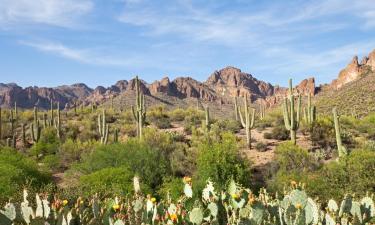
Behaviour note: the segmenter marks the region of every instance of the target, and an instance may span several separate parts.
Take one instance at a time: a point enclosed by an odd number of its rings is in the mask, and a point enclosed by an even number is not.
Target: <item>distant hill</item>
[[[322,89],[316,97],[316,104],[318,108],[319,112],[327,113],[331,113],[332,107],[337,107],[339,112],[347,115],[364,116],[371,112],[375,112],[375,72],[368,70],[361,73],[359,77],[354,81],[348,83],[337,89],[327,86]]]

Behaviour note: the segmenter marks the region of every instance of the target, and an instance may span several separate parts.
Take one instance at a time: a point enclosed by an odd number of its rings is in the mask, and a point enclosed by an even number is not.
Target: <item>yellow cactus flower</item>
[[[173,221],[177,221],[177,214],[171,214],[170,217],[171,220]]]
[[[68,204],[68,200],[63,200],[62,204],[63,202],[63,206],[66,206]]]
[[[301,209],[302,207],[303,206],[299,203],[298,202],[295,206],[297,209]]]
[[[291,184],[292,186],[296,186],[297,184],[297,182],[293,180],[292,179]]]
[[[237,194],[233,194],[230,196],[234,199],[238,199],[239,197],[239,195]]]
[[[152,203],[155,203],[156,202],[156,198],[153,197],[150,199]]]
[[[115,204],[111,207],[116,211],[120,209],[120,205],[119,204]]]
[[[188,183],[191,182],[192,178],[191,180],[191,177],[185,176],[183,179],[184,183]]]

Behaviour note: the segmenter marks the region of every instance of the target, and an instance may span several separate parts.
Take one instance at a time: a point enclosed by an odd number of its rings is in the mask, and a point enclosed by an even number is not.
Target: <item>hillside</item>
[[[319,112],[326,113],[330,113],[333,107],[337,107],[342,114],[360,116],[364,116],[371,112],[375,112],[375,72],[369,70],[366,72],[362,73],[360,77],[356,80],[348,83],[344,85],[339,89],[336,90],[328,86],[322,88],[322,90],[316,97],[316,103]]]

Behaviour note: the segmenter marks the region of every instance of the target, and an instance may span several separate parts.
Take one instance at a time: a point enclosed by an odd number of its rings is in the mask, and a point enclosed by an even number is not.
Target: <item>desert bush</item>
[[[94,151],[82,155],[82,162],[75,165],[72,169],[84,175],[88,175],[103,169],[108,168],[126,167],[130,169],[133,174],[137,174],[146,185],[154,189],[161,185],[163,177],[167,176],[171,173],[168,162],[163,154],[159,151],[146,144],[135,139],[129,139],[126,143],[120,144],[115,144],[98,146]]]
[[[152,109],[147,113],[147,120],[149,121],[158,128],[160,129],[164,129],[172,127],[171,126],[171,124],[170,119],[167,113],[165,112],[163,107],[159,106]]]
[[[319,196],[319,198],[326,200],[330,198],[338,199],[344,196],[348,193],[355,193],[359,195],[364,195],[368,192],[375,192],[375,180],[373,179],[375,168],[375,152],[370,150],[356,150],[351,152],[348,156],[337,161],[333,161],[325,165],[319,170],[308,175],[307,188],[308,192],[315,196]]]
[[[263,152],[267,150],[267,144],[266,144],[262,142],[258,142],[257,144],[256,142],[255,149],[258,151]]]
[[[221,131],[229,131],[233,133],[238,133],[241,129],[241,125],[239,121],[228,119],[224,119],[226,120],[219,120],[215,123]]]
[[[133,179],[134,175],[131,170],[125,166],[121,167],[114,167],[105,168],[81,177],[80,180],[80,190],[83,195],[86,196],[92,195],[99,192],[101,196],[108,196],[121,195],[125,196],[133,192]],[[150,189],[144,186],[141,188],[147,193]]]
[[[288,140],[290,137],[290,132],[283,126],[277,126],[272,129],[271,133],[270,133],[267,132],[263,135],[265,139],[269,139],[284,140]]]
[[[72,163],[77,162],[81,159],[81,155],[86,152],[90,152],[93,149],[98,146],[98,143],[96,142],[91,141],[87,142],[82,142],[79,140],[75,141],[71,139],[67,139],[63,144],[62,143],[57,154],[59,158],[59,166],[64,168],[68,168]]]
[[[38,159],[44,159],[42,158],[48,155],[53,155],[57,153],[59,145],[59,140],[56,134],[56,129],[51,127],[49,127],[42,130],[40,140],[35,144],[33,146],[30,150],[30,154]]]
[[[246,186],[249,186],[249,181],[251,177],[250,172],[250,167],[248,161],[240,156],[237,148],[235,136],[229,133],[223,133],[222,135],[221,142],[217,142],[211,143],[207,142],[205,143],[201,143],[198,148],[199,149],[197,161],[197,169],[194,175],[197,185],[204,186],[206,180],[211,179],[219,188],[223,188],[226,184],[231,178]]]
[[[179,122],[184,121],[186,114],[187,116],[186,110],[179,108],[174,110],[170,112],[169,111],[169,116],[173,122],[174,121]]]
[[[37,164],[33,161],[27,158],[13,149],[5,148],[0,148],[0,201],[8,200],[8,199],[16,196],[21,192],[24,187],[39,189],[44,185],[48,184],[51,180],[49,175],[47,173],[39,171]]]
[[[273,171],[274,176],[269,182],[269,186],[271,190],[277,191],[281,191],[285,186],[289,185],[291,180],[298,182],[308,182],[308,173],[316,170],[320,166],[313,157],[309,154],[307,150],[303,149],[296,145],[290,142],[285,142],[277,146],[275,153],[276,162],[277,166],[277,171]]]
[[[165,178],[163,183],[162,186],[158,192],[161,198],[167,199],[168,197],[174,201],[176,201],[183,195],[183,191],[184,185],[182,178],[168,177],[166,178]]]

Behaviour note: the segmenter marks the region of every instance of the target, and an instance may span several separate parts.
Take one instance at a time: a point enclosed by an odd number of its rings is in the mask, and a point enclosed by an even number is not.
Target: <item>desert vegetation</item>
[[[247,96],[233,98],[233,113],[227,118],[213,117],[209,106],[202,102],[200,107],[190,107],[168,110],[162,106],[146,107],[144,94],[136,77],[134,107],[124,108],[113,104],[113,99],[107,104],[74,105],[69,109],[64,109],[51,99],[49,110],[33,109],[18,109],[16,101],[13,108],[0,108],[0,200],[2,208],[0,212],[0,224],[93,224],[325,224],[374,224],[375,160],[375,114],[370,112],[360,116],[342,113],[336,108],[332,108],[330,113],[320,113],[311,94],[302,96],[293,86],[291,80],[285,101],[280,105],[270,108],[263,105],[252,104]]]

